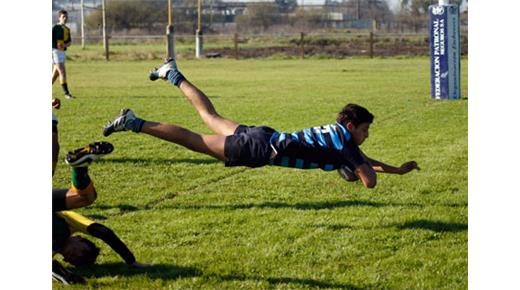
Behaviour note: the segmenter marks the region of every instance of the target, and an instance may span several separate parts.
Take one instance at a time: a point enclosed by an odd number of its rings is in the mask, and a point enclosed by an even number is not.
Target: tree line
[[[207,33],[216,32],[223,24],[234,23],[237,32],[264,32],[275,27],[289,27],[315,29],[331,27],[333,15],[339,15],[344,21],[374,20],[379,23],[399,22],[410,29],[418,30],[427,23],[426,19],[429,5],[438,1],[426,0],[400,0],[401,7],[397,13],[392,12],[386,0],[325,0],[324,5],[303,7],[294,0],[275,0],[271,2],[246,2],[239,5],[220,0],[202,0],[204,12],[202,18],[203,30]],[[108,28],[112,31],[127,31],[136,30],[151,34],[157,34],[162,33],[167,22],[168,8],[167,1],[106,0],[106,16]],[[191,0],[172,0],[174,25],[176,32],[183,33],[193,33],[197,27],[197,1]],[[101,9],[96,9],[86,16],[87,29],[92,30],[100,29],[102,21]],[[53,7],[64,6],[71,0],[53,0]],[[461,4],[464,0],[452,0],[451,3]]]

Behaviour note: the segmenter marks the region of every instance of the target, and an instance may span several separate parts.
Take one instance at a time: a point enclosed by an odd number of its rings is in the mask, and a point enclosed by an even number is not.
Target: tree
[[[257,31],[257,32],[266,30],[272,25],[277,23],[280,19],[280,15],[277,7],[269,3],[262,3],[256,4],[248,5],[245,14],[238,16],[236,21],[238,27],[240,31],[248,30]]]
[[[388,3],[383,0],[350,0],[344,4],[348,9],[353,14],[355,19],[373,19],[379,22],[383,22],[393,17],[393,15],[389,8]]]
[[[290,21],[292,26],[303,28],[323,28],[326,24],[326,13],[325,9],[313,9],[308,11],[300,8],[296,11],[295,16],[292,17]]]
[[[126,30],[138,28],[139,29],[145,29],[149,31],[153,30],[156,23],[160,21],[164,14],[158,6],[152,2],[118,1],[109,1],[106,6],[106,12],[107,26],[112,30]],[[87,27],[92,29],[100,26],[102,22],[102,13],[99,8],[86,18]]]

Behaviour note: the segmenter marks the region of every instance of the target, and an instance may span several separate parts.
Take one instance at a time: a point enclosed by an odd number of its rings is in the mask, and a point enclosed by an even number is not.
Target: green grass
[[[121,133],[105,138],[101,134],[103,124],[115,116],[121,107],[129,107],[144,119],[174,123],[205,133],[209,133],[195,111],[176,89],[165,82],[153,83],[147,80],[147,71],[158,62],[146,61],[111,62],[68,62],[69,87],[78,98],[72,101],[62,100],[62,107],[58,112],[61,153],[94,140],[106,140],[114,143],[115,151],[89,168],[99,194],[97,202],[80,212],[112,228],[127,244],[140,262],[157,264],[155,268],[144,270],[129,269],[115,252],[101,242],[95,241],[102,250],[96,266],[75,270],[88,278],[89,288],[120,289],[467,289],[468,187],[467,179],[468,107],[467,98],[459,101],[433,101],[429,96],[429,60],[425,58],[391,59],[354,59],[337,60],[181,60],[179,65],[185,75],[210,96],[215,106],[223,115],[246,124],[267,125],[284,132],[334,122],[336,113],[345,103],[354,102],[366,106],[376,117],[367,140],[361,148],[370,156],[395,165],[414,158],[423,170],[402,176],[380,175],[376,189],[365,189],[358,183],[346,183],[334,172],[266,167],[258,169],[229,168],[207,156],[191,152],[179,146],[146,136],[132,133]],[[68,187],[70,169],[60,160],[53,181],[53,187]],[[467,60],[463,60],[463,96],[467,96]],[[60,97],[61,91],[57,83],[53,88],[53,94]],[[53,283],[54,288],[66,288]]]

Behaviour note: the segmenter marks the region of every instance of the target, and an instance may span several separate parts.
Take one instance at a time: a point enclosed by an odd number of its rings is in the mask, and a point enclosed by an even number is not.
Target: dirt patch
[[[428,38],[414,41],[410,41],[405,39],[380,39],[373,43],[373,57],[380,57],[405,56],[426,56],[430,54]],[[304,55],[307,57],[325,57],[340,58],[354,56],[370,56],[370,47],[369,43],[358,41],[345,43],[325,42],[314,44],[308,44],[304,45]],[[237,52],[232,48],[212,49],[205,52],[215,56],[215,55],[228,58],[235,58],[237,53],[239,58],[258,58],[275,56],[292,58],[301,56],[301,49],[297,44],[292,45],[271,47],[249,48],[239,48]],[[461,55],[467,55],[467,39],[461,38]]]

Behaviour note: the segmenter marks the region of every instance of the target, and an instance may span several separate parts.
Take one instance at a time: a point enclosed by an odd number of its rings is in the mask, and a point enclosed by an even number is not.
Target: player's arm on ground
[[[101,224],[97,223],[93,223],[87,227],[88,233],[95,237],[99,238],[109,245],[114,251],[118,253],[123,260],[129,265],[136,268],[142,268],[154,266],[150,264],[145,264],[138,262],[133,254],[124,243],[112,230],[105,226]]]
[[[116,252],[120,255],[127,264],[131,265],[136,262],[135,256],[133,254],[117,235],[110,229],[102,224],[96,223],[91,223],[87,228],[87,232],[91,235],[102,240],[112,248]]]
[[[374,171],[380,173],[387,173],[398,174],[402,175],[407,173],[413,170],[414,169],[420,170],[420,169],[416,161],[408,161],[402,164],[401,166],[397,167],[393,166],[377,160],[371,158],[365,155],[364,156],[370,163]]]

